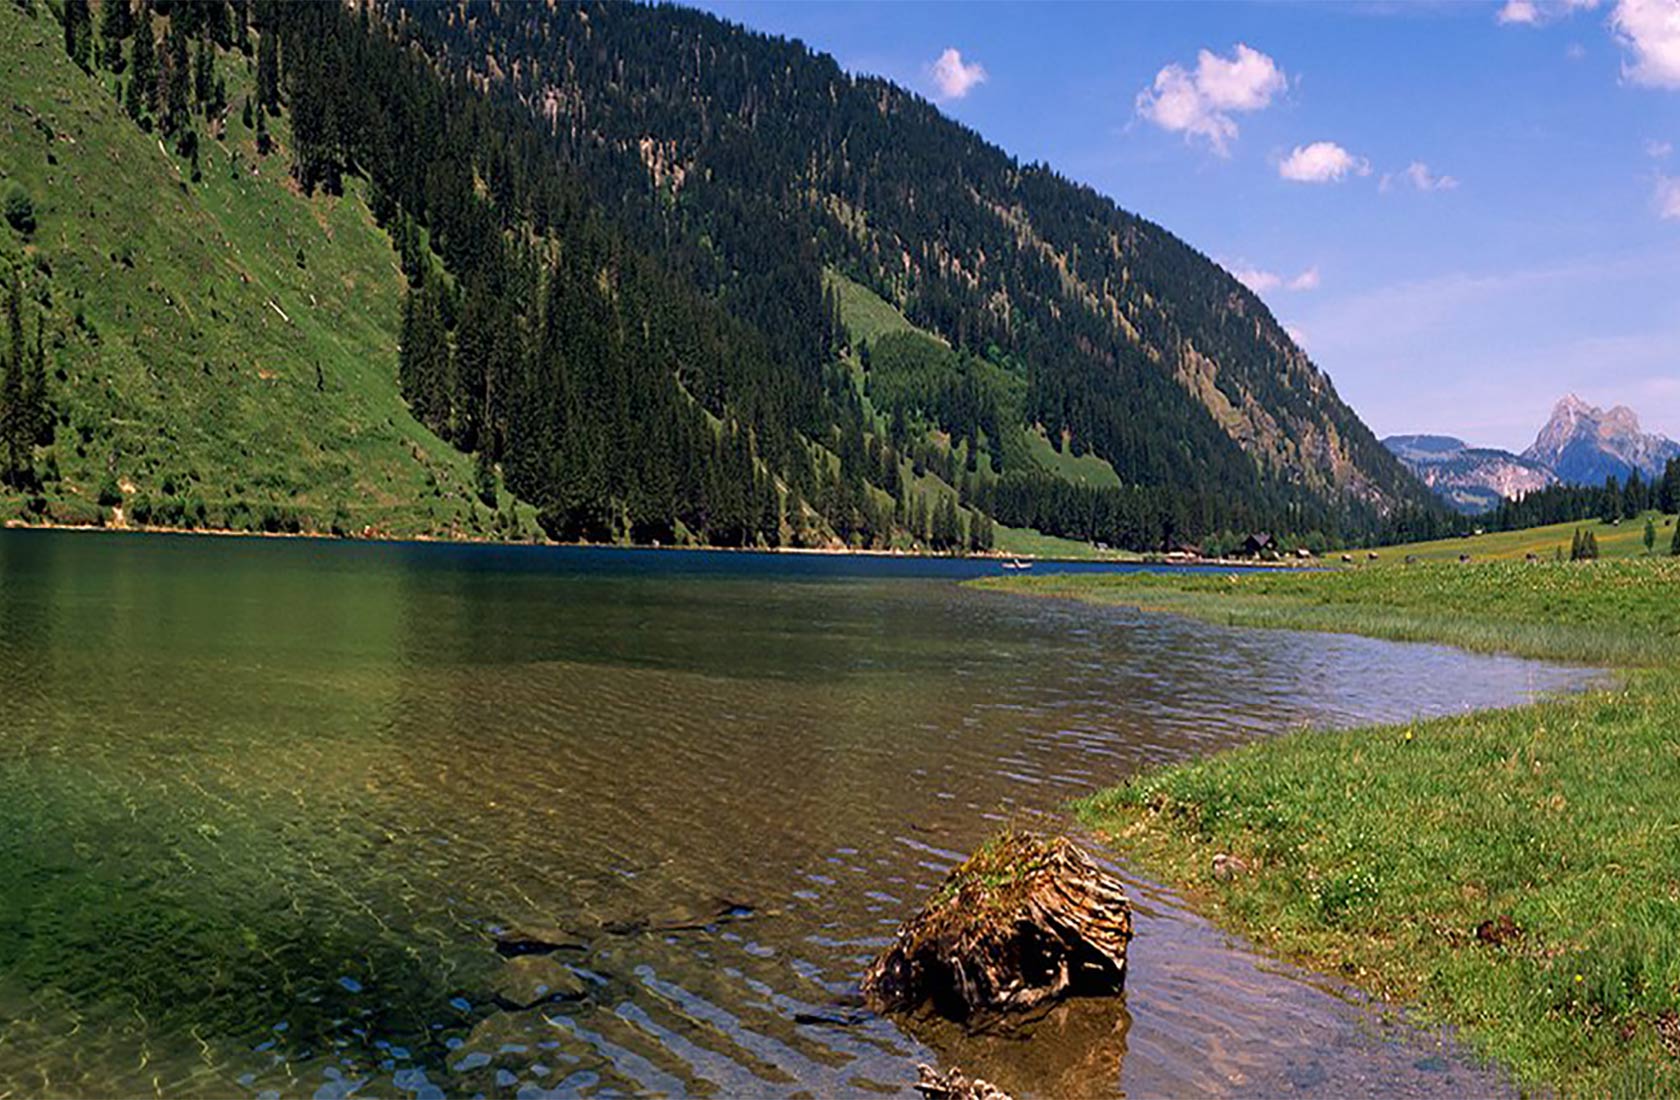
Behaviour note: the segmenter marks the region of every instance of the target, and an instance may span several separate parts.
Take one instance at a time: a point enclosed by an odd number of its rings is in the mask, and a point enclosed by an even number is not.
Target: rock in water
[[[861,987],[869,1006],[880,1013],[914,1011],[929,1003],[942,1015],[961,1022],[982,1014],[1024,1011],[1065,996],[1117,994],[1123,989],[1128,944],[1132,934],[1130,907],[1122,886],[1070,840],[1012,831],[992,840],[950,873],[920,912],[899,930],[892,945],[867,969]]]
[[[957,1067],[942,1073],[924,1064],[918,1066],[918,1082],[914,1087],[927,1100],[1013,1100],[1009,1095],[981,1078],[967,1079]]]
[[[509,1010],[525,1010],[554,1000],[577,1000],[587,995],[588,987],[582,978],[550,955],[526,954],[509,958],[497,974],[492,986],[492,999],[499,1007]]]

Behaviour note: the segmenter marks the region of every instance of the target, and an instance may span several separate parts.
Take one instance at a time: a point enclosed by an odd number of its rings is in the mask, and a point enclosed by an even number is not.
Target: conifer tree
[[[1674,527],[1674,534],[1671,540],[1670,551],[1670,555],[1680,557],[1680,520],[1677,520]]]
[[[190,125],[189,117],[191,85],[190,61],[187,37],[178,23],[173,22],[166,37],[158,69],[159,99],[162,105],[160,128],[167,137],[186,131]]]
[[[279,63],[277,34],[272,21],[264,23],[259,40],[257,52],[257,92],[259,109],[270,114],[277,114],[280,106],[279,91]]]
[[[42,364],[34,360],[24,342],[21,279],[14,273],[7,294],[5,307],[8,335],[7,349],[0,363],[0,438],[0,481],[17,488],[24,488],[33,483],[32,458],[34,445],[47,429],[44,378],[37,382],[36,375],[43,370]]]
[[[100,34],[102,41],[102,64],[112,72],[120,74],[124,71],[127,61],[124,51],[124,43],[134,32],[134,22],[129,0],[105,0],[101,15]]]
[[[142,0],[136,24],[131,52],[130,75],[126,106],[131,117],[139,121],[157,112],[157,65],[149,3]]]
[[[215,83],[214,50],[207,39],[199,38],[193,53],[193,79],[192,83],[193,101],[207,117],[211,114],[210,107],[214,99]]]
[[[480,501],[493,511],[497,506],[497,487],[493,462],[487,449],[481,449],[476,453],[474,467],[474,477],[475,491]]]
[[[29,414],[32,440],[35,445],[50,446],[54,438],[54,419],[53,410],[47,387],[44,342],[44,315],[37,309],[35,343],[30,368],[24,379],[24,394],[25,406]]]
[[[88,0],[65,0],[63,10],[63,29],[66,52],[77,65],[85,70],[90,68],[93,55],[93,25]]]
[[[1680,457],[1668,459],[1663,475],[1658,484],[1656,506],[1662,513],[1671,513],[1680,512]]]

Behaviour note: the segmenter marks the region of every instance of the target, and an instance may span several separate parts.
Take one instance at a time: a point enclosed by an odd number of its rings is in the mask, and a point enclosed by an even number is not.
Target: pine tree
[[[266,121],[266,112],[258,111],[256,119],[256,147],[259,155],[266,156],[271,151],[272,143],[268,131]]]
[[[63,29],[66,52],[77,65],[85,70],[90,69],[93,53],[93,25],[88,0],[65,0],[63,10]]]
[[[35,343],[28,370],[23,379],[23,398],[29,437],[33,445],[50,446],[54,438],[54,415],[47,387],[44,342],[44,315],[37,309]]]
[[[199,38],[193,53],[193,77],[192,84],[193,100],[207,118],[211,113],[210,108],[214,100],[215,82],[214,50],[207,39]]]
[[[134,32],[134,22],[129,0],[105,0],[101,16],[100,35],[103,41],[102,64],[113,73],[122,73],[126,66],[124,43]]]
[[[189,113],[190,109],[191,75],[188,40],[178,23],[172,23],[165,40],[165,47],[160,58],[158,84],[162,111],[160,128],[166,136],[187,130],[190,126]]]
[[[26,353],[23,338],[21,282],[15,272],[7,293],[6,314],[9,337],[5,355],[0,361],[0,426],[0,457],[3,461],[0,479],[12,487],[25,487],[28,481],[34,425],[26,402],[24,382]]]
[[[137,20],[131,52],[130,75],[126,106],[131,117],[138,121],[154,115],[157,109],[157,66],[149,4],[143,0]]]
[[[1680,521],[1676,521],[1670,547],[1670,555],[1680,557]]]
[[[487,449],[480,449],[475,456],[474,473],[475,491],[478,497],[489,509],[497,508],[497,484],[493,462]]]
[[[1647,516],[1645,523],[1643,534],[1643,542],[1648,555],[1653,552],[1656,539],[1656,530],[1654,520],[1651,516]]]
[[[264,23],[259,40],[257,54],[257,92],[259,109],[270,114],[277,114],[280,106],[279,87],[279,65],[277,33],[271,21]]]
[[[1570,554],[1570,561],[1588,561],[1598,559],[1599,551],[1595,535],[1591,530],[1584,528],[1577,528],[1572,543]]]
[[[1671,513],[1680,512],[1680,457],[1668,459],[1662,478],[1658,484],[1657,507],[1662,513]]]

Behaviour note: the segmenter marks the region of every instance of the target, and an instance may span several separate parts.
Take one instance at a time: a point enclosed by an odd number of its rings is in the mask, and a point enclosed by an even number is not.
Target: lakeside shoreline
[[[1291,732],[1190,762],[1148,770],[1076,803],[1079,821],[1142,871],[1182,892],[1207,917],[1278,955],[1413,1011],[1424,1022],[1458,1028],[1482,1055],[1508,1066],[1524,1086],[1575,1092],[1671,1092],[1680,1085],[1673,975],[1680,975],[1680,863],[1667,839],[1680,829],[1667,782],[1680,751],[1680,582],[1680,560],[1651,558],[1617,563],[1447,566],[1217,578],[1149,575],[981,579],[975,588],[1127,606],[1237,626],[1344,633],[1595,665],[1615,674],[1605,687],[1455,717],[1342,730]]]
[[[951,553],[912,550],[833,547],[728,547],[724,546],[570,542],[436,536],[432,535],[339,534],[315,531],[268,531],[225,528],[134,525],[32,523],[10,518],[0,524],[3,530],[84,532],[125,535],[198,536],[220,538],[289,539],[339,543],[402,544],[407,543],[520,548],[573,549],[607,549],[655,552],[706,552],[748,554],[771,554],[925,560],[1057,563],[1141,565],[1169,568],[1296,571],[1312,566],[1290,561],[1269,562],[1222,558],[1194,558],[1114,552],[1104,556],[1081,557],[995,551]]]

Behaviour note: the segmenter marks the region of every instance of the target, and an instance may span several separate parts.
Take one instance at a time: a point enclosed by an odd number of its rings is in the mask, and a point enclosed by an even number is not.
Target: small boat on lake
[[[1011,559],[1002,563],[1002,567],[1006,570],[1015,571],[1026,571],[1032,568],[1032,562],[1018,559]]]

